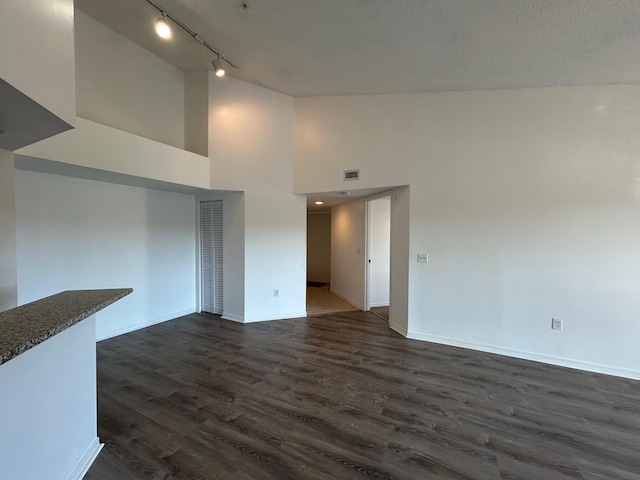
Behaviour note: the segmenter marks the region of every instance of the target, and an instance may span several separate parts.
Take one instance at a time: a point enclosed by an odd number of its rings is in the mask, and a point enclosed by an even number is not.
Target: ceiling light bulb
[[[222,64],[220,57],[218,57],[211,62],[215,72],[216,76],[221,77],[225,75],[225,71]]]
[[[156,33],[163,39],[168,39],[172,37],[171,29],[167,21],[165,14],[157,19],[155,26]]]
[[[323,205],[324,202],[322,201],[316,201],[315,204],[318,205]]]

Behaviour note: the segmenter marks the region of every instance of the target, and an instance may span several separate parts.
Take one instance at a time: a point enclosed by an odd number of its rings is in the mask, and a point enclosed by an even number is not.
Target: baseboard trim
[[[98,437],[96,437],[81,458],[74,469],[68,477],[68,480],[82,480],[97,457],[99,453],[104,446],[100,441]]]
[[[237,315],[229,313],[223,312],[221,318],[225,320],[228,320],[240,323],[244,323],[244,317],[242,316]]]
[[[252,323],[266,321],[280,320],[296,318],[306,318],[307,314],[306,310],[302,311],[298,311],[278,314],[268,315],[262,315],[254,317],[245,317],[244,322],[247,323]]]
[[[349,298],[332,289],[329,291],[335,295],[357,308],[361,310],[364,310],[364,305]]]
[[[155,325],[166,321],[173,320],[179,317],[190,314],[195,313],[195,308],[193,309],[189,309],[172,313],[172,314],[159,317],[146,323],[140,323],[103,335],[97,337],[96,341],[100,341],[112,338],[128,333]]]
[[[370,304],[370,308],[381,307],[385,307],[389,306],[389,302],[380,302],[376,303],[372,303]]]
[[[405,337],[408,337],[408,333],[406,327],[390,323],[389,322],[389,327],[401,335]]]
[[[603,374],[632,379],[636,380],[640,380],[640,370],[636,370],[589,362],[562,357],[532,352],[476,342],[467,341],[416,332],[408,332],[407,338],[474,350],[538,362],[595,373]]]

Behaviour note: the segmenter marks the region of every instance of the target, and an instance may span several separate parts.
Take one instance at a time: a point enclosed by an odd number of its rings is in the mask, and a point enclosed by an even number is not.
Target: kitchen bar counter
[[[102,447],[97,434],[96,362],[96,313],[133,291],[126,289],[116,289],[67,291],[0,313],[0,480],[49,480],[54,479],[81,480]]]
[[[132,289],[77,290],[67,291],[0,313],[0,365],[54,336],[132,292]]]

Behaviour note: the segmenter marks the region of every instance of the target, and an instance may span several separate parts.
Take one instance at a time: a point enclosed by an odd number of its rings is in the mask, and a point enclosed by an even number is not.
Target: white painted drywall
[[[307,214],[307,280],[313,282],[330,283],[331,279],[331,212],[324,213],[311,213]]]
[[[214,189],[244,191],[244,237],[245,299],[243,320],[247,322],[301,316],[306,314],[305,294],[306,286],[306,198],[292,194],[293,102],[291,97],[229,77],[220,79],[210,74],[209,117],[209,154],[212,160],[211,184]],[[279,297],[274,296],[274,289],[279,289]]]
[[[389,306],[390,293],[390,234],[391,216],[390,196],[368,201],[368,247],[369,275],[368,279],[369,299],[369,307]]]
[[[202,195],[197,198],[198,202],[222,200],[223,206],[223,318],[238,321],[244,321],[244,283],[245,279],[244,248],[245,241],[244,232],[244,192],[214,192],[210,194]],[[201,263],[200,254],[200,217],[197,218],[198,244],[198,297],[200,306],[201,287],[200,268]]]
[[[208,120],[209,112],[209,70],[197,70],[184,73],[184,129],[185,149],[203,156],[208,156],[208,131],[209,124]]]
[[[185,146],[185,120],[184,75],[182,71],[87,15],[76,8],[75,31],[77,116],[112,127],[180,148]]]
[[[414,337],[628,376],[640,376],[640,351],[635,343],[640,334],[640,297],[637,293],[640,282],[640,183],[640,85],[498,91],[295,99],[295,192],[343,190],[341,175],[345,167],[362,169],[357,188],[410,184],[398,201],[410,207],[405,243],[408,247],[408,332]],[[565,319],[563,332],[550,330],[551,316]],[[416,264],[417,253],[429,253],[429,264]]]
[[[203,156],[81,118],[77,118],[75,129],[25,147],[16,151],[17,154],[100,170],[182,185],[208,189],[210,185],[210,159]]]
[[[195,200],[193,196],[28,171],[15,170],[15,181],[17,239],[18,303],[23,304],[64,290],[133,287],[133,293],[107,310],[97,313],[97,338],[102,339],[195,311],[195,267],[196,263],[195,216]]]
[[[0,447],[0,478],[8,480],[17,479],[41,480],[60,479],[77,480],[82,473],[80,463],[93,460],[98,449],[97,432],[95,317],[91,316],[0,366]]]
[[[391,199],[391,222],[390,226],[391,232],[390,265],[390,297],[389,324],[391,328],[406,336],[408,331],[409,307],[408,300],[413,291],[414,286],[409,284],[410,250],[410,187],[398,187],[392,190]]]
[[[0,5],[0,74],[1,78],[71,125],[75,123],[76,105],[74,42],[74,13],[73,0],[3,0]]]
[[[360,309],[364,309],[365,251],[365,203],[361,199],[333,207],[331,218],[331,291]]]
[[[14,160],[13,153],[0,149],[0,312],[17,306],[17,274],[16,251],[15,208],[14,191]]]

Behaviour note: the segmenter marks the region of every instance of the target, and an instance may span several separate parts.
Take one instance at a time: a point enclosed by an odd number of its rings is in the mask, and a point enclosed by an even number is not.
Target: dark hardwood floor
[[[381,307],[372,307],[371,306],[370,311],[379,317],[387,321],[388,323],[389,319],[389,306],[383,306]]]
[[[640,479],[640,382],[577,371],[505,357],[404,339],[389,329],[386,322],[370,313],[352,312],[342,314],[242,325],[207,315],[192,315],[98,343],[99,436],[106,446],[85,478],[89,480],[166,479],[540,479]]]

